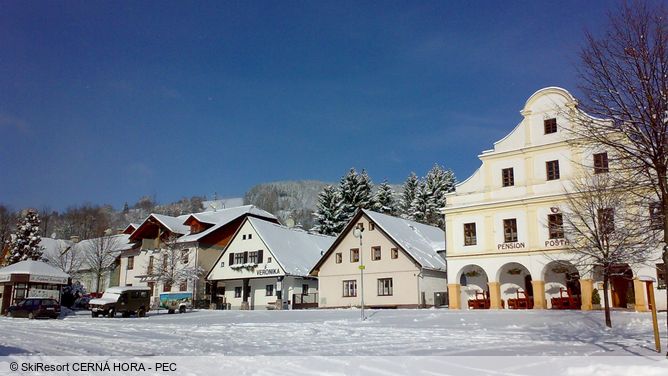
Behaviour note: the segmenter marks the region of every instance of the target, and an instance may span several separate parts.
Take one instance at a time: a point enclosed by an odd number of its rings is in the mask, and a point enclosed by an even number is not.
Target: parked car
[[[12,317],[26,317],[30,319],[34,319],[40,317],[58,318],[61,310],[60,305],[55,299],[49,298],[27,298],[17,304],[9,307],[7,312],[7,316]]]
[[[89,296],[84,295],[76,299],[73,304],[72,309],[77,310],[89,310],[89,302],[92,298]]]
[[[100,299],[90,299],[89,304],[92,317],[97,317],[101,314],[110,318],[115,317],[116,313],[121,313],[123,317],[127,317],[132,314],[136,314],[139,317],[144,317],[150,306],[150,287],[113,287],[106,290]]]
[[[167,309],[169,314],[173,314],[178,310],[179,313],[185,313],[187,309],[192,309],[193,292],[164,292],[160,294],[160,307]]]

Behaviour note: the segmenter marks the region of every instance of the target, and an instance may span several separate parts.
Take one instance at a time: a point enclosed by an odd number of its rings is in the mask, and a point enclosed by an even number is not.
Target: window
[[[163,260],[162,264],[163,270],[166,270],[167,269],[168,261],[168,257],[166,253],[164,256],[163,254]]]
[[[248,253],[248,262],[253,264],[257,264],[258,262],[258,253],[257,251],[253,251]]]
[[[249,240],[252,239],[252,234],[248,234],[248,238]]]
[[[602,152],[604,153],[598,153],[593,155],[594,161],[594,172],[595,174],[602,173],[607,173],[609,170],[608,161],[608,157],[607,152]]]
[[[375,224],[372,222],[370,222],[369,225],[369,231],[371,231],[375,230]]]
[[[557,123],[556,118],[550,118],[552,119],[548,119],[544,120],[544,133],[547,134],[556,133],[557,131]]]
[[[512,218],[514,219],[504,219],[503,221],[504,235],[504,242],[507,243],[513,242],[517,242],[518,238],[517,237],[517,224],[516,219]]]
[[[655,230],[659,230],[663,229],[664,223],[664,217],[662,213],[661,202],[654,202],[649,205],[650,217],[650,223],[651,229]]]
[[[562,214],[549,214],[548,217],[548,221],[549,239],[564,239],[563,220]]]
[[[398,249],[396,248],[392,248],[391,251],[391,258],[393,259],[397,259],[398,257]]]
[[[378,279],[378,296],[389,296],[393,295],[393,287],[392,278],[385,278],[383,279]]]
[[[247,235],[245,234],[242,235],[242,240],[246,240],[247,239]]]
[[[154,257],[155,256],[150,256],[149,259],[149,261],[147,269],[147,274],[151,275],[153,273]]]
[[[372,247],[372,253],[371,251],[373,261],[381,260],[381,247],[379,246],[374,246],[376,247]]]
[[[267,257],[267,263],[271,263],[272,259],[271,257]]]
[[[179,291],[187,291],[187,281],[184,281],[180,283],[179,287]]]
[[[345,280],[347,281],[343,281],[343,297],[356,297],[357,295],[357,285],[356,280]]]
[[[503,187],[513,186],[514,184],[514,172],[513,168],[504,168],[506,169],[502,169],[502,183]]]
[[[657,288],[660,289],[665,289],[666,287],[666,277],[664,269],[664,264],[662,263],[660,264],[656,264],[657,272]]]
[[[350,250],[350,261],[351,263],[355,262],[359,262],[359,249],[355,248]]]
[[[309,285],[307,284],[303,284],[302,287],[302,295],[308,295],[309,291]]]
[[[337,252],[335,256],[336,260],[337,265],[338,264],[342,263],[342,254],[340,251],[338,254]]]
[[[273,296],[274,294],[274,285],[266,285],[265,292],[266,290],[266,296]]]
[[[547,180],[556,180],[560,178],[559,163],[558,159],[553,161],[547,161],[546,164],[546,170]]]
[[[127,270],[132,270],[134,267],[134,256],[129,256],[127,260]]]
[[[609,234],[614,232],[614,208],[606,208],[604,209],[598,209],[597,214],[599,225],[599,231],[603,234]]]
[[[474,223],[465,223],[464,226],[464,245],[466,246],[475,245],[477,244],[476,233],[476,224]]]
[[[164,283],[163,286],[163,292],[170,292],[171,290],[171,284],[169,283]]]
[[[245,263],[244,256],[244,252],[234,253],[234,264],[241,264]]]
[[[189,249],[185,249],[181,251],[181,263],[186,264],[188,263],[189,255]]]
[[[238,286],[239,287],[235,287],[234,293],[234,297],[237,298],[241,298],[242,296],[242,287]]]

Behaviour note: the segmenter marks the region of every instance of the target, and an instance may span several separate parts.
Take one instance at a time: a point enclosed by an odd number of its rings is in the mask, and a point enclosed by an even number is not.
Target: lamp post
[[[362,224],[358,224],[353,231],[353,235],[360,240],[359,256],[360,266],[359,264],[360,274],[360,283],[361,305],[361,320],[363,321],[365,320],[364,309],[364,291],[363,276],[365,267],[363,262],[362,251],[362,234],[364,229]]]

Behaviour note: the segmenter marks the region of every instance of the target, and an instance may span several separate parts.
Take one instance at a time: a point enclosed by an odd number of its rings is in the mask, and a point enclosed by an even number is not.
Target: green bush
[[[592,296],[592,304],[599,304],[601,303],[600,296],[598,290],[599,289],[593,289]]]

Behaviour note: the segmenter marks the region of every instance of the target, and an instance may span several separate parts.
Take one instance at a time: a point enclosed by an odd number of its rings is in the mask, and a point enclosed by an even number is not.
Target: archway
[[[576,267],[568,261],[557,260],[547,263],[543,270],[543,279],[545,283],[545,291],[548,308],[557,309],[581,309],[581,300],[580,275]]]
[[[458,278],[461,288],[461,293],[462,307],[466,307],[474,309],[489,308],[489,293],[488,282],[489,280],[487,274],[481,266],[471,264],[464,267],[459,271],[459,278]]]
[[[610,285],[610,290],[612,307],[619,308],[627,308],[629,304],[635,304],[635,293],[633,283],[633,273],[630,267],[626,264],[619,264],[621,265],[616,265],[611,268]]]
[[[512,262],[504,265],[499,269],[497,277],[500,284],[501,299],[505,300],[509,309],[529,309],[533,308],[533,293],[532,278],[528,269],[521,264],[516,262]]]

